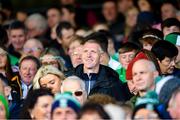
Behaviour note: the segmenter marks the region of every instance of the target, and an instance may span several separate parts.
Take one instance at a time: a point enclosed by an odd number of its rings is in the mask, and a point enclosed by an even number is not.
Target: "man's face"
[[[152,90],[154,86],[154,81],[157,76],[158,76],[158,72],[157,71],[153,71],[150,65],[149,61],[145,60],[139,60],[135,62],[132,69],[133,81],[138,91],[143,91]]]
[[[103,8],[102,13],[106,20],[107,21],[111,21],[109,22],[115,21],[115,20],[117,16],[117,11],[116,6],[114,2],[109,1],[103,4]]]
[[[178,93],[175,98],[173,104],[172,102],[172,106],[169,106],[168,110],[170,114],[173,119],[180,119],[180,93]]]
[[[23,49],[24,54],[28,54],[33,56],[37,58],[39,58],[43,50],[42,46],[38,43],[34,41],[30,41],[32,40],[28,41],[24,44]]]
[[[10,31],[10,41],[15,49],[16,50],[22,50],[24,44],[26,40],[26,38],[25,33],[23,29],[13,29],[11,30]]]
[[[175,65],[175,56],[174,58],[170,58],[166,57],[161,61],[158,60],[158,61],[162,74],[171,74],[173,72]]]
[[[75,17],[74,13],[69,12],[66,8],[62,8],[62,21],[70,21],[74,20],[74,15]]]
[[[162,20],[164,20],[168,18],[175,17],[176,15],[175,8],[170,4],[164,4],[161,8],[161,12]]]
[[[74,34],[74,30],[72,29],[63,29],[62,32],[61,44],[66,47],[69,48],[69,45],[72,38]]]
[[[69,107],[65,108],[59,108],[61,107],[57,108],[53,111],[52,116],[52,120],[58,120],[56,119],[63,120],[76,120],[77,119],[77,115],[74,110]]]
[[[82,56],[83,48],[84,47],[81,46],[77,47],[72,51],[70,55],[71,61],[73,65],[74,68],[83,63],[82,60]]]
[[[83,90],[79,82],[77,81],[72,81],[74,80],[70,81],[65,81],[63,84],[63,86],[62,89],[63,87],[62,91],[65,92],[72,92],[74,97],[82,104],[86,101],[87,98],[85,90]]]
[[[88,69],[92,69],[98,67],[99,67],[101,54],[100,47],[97,43],[94,43],[86,42],[83,47],[82,59],[84,64],[84,67]]]
[[[20,67],[20,71],[19,71],[21,78],[21,79],[25,84],[30,85],[31,84],[34,77],[37,71],[37,65],[34,61],[30,60],[23,60],[21,63]]]
[[[165,36],[171,33],[176,32],[180,32],[180,28],[179,28],[176,26],[171,26],[169,27],[164,27],[163,32],[164,36]]]
[[[126,70],[127,68],[127,67],[134,57],[135,55],[135,51],[129,51],[131,52],[127,52],[119,54],[119,61]]]
[[[57,9],[53,8],[51,10],[50,8],[47,12],[47,15],[48,25],[51,29],[53,27],[60,22],[60,13]]]

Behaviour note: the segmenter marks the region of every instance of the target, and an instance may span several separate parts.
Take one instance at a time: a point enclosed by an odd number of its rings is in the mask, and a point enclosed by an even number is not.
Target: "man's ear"
[[[11,87],[9,86],[5,86],[4,89],[4,94],[6,97],[10,95],[11,91]]]
[[[58,37],[57,38],[57,42],[60,44],[62,44],[62,40]]]

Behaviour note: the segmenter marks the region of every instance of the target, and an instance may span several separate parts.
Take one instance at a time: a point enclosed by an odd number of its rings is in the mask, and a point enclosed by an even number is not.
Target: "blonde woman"
[[[48,66],[42,66],[38,71],[35,76],[33,80],[33,89],[43,88],[47,88],[51,89],[52,93],[55,94],[59,92],[60,92],[60,90],[62,82],[65,78],[64,74],[59,70],[55,67],[51,65],[46,65]]]

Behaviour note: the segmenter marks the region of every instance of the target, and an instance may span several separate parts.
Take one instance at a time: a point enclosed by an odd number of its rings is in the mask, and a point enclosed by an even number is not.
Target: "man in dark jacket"
[[[127,88],[127,86],[123,85],[120,81],[117,73],[112,69],[106,66],[100,65],[100,59],[102,55],[103,51],[98,39],[102,39],[100,38],[96,38],[96,34],[98,33],[94,33],[86,37],[86,41],[83,47],[83,51],[82,56],[83,64],[80,65],[75,68],[75,74],[85,81],[86,90],[89,96],[95,93],[101,93],[109,95],[119,101],[126,101],[129,97],[129,92]]]

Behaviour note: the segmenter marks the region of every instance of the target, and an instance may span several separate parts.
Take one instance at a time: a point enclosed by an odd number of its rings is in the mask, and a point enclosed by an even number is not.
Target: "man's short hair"
[[[107,52],[108,44],[108,39],[106,35],[102,32],[98,31],[100,32],[95,32],[85,37],[85,41],[87,42],[91,40],[96,41],[96,43],[100,45],[100,46],[103,51],[103,52]]]
[[[60,22],[57,27],[56,29],[56,33],[59,38],[62,38],[62,30],[65,29],[69,29],[67,30],[71,29],[75,29],[73,27],[69,22],[63,21],[64,22]]]
[[[21,63],[26,60],[32,60],[35,64],[36,62],[37,68],[38,69],[39,69],[41,65],[40,61],[38,60],[39,59],[33,56],[29,55],[27,56],[26,56],[20,59],[19,65],[19,69],[21,67]]]
[[[178,51],[177,47],[173,44],[167,41],[163,40],[160,40],[156,42],[152,47],[151,51],[153,52],[157,59],[158,58],[161,62],[165,57],[172,58],[178,55]]]
[[[68,10],[68,12],[73,13],[75,13],[75,7],[73,5],[67,4],[69,5],[62,5],[61,8],[61,15],[62,13],[62,9],[64,8]]]
[[[135,44],[131,42],[126,42],[128,43],[125,43],[120,47],[118,51],[120,55],[121,54],[126,53],[126,52],[130,52],[134,50],[136,53],[139,49],[140,51],[140,47]]]
[[[12,22],[9,27],[9,30],[17,29],[21,29],[25,31],[26,29],[24,23],[17,20],[16,20]]]
[[[174,18],[168,18],[166,19],[162,22],[161,27],[162,31],[165,27],[177,26],[180,30],[180,23],[178,19]]]

